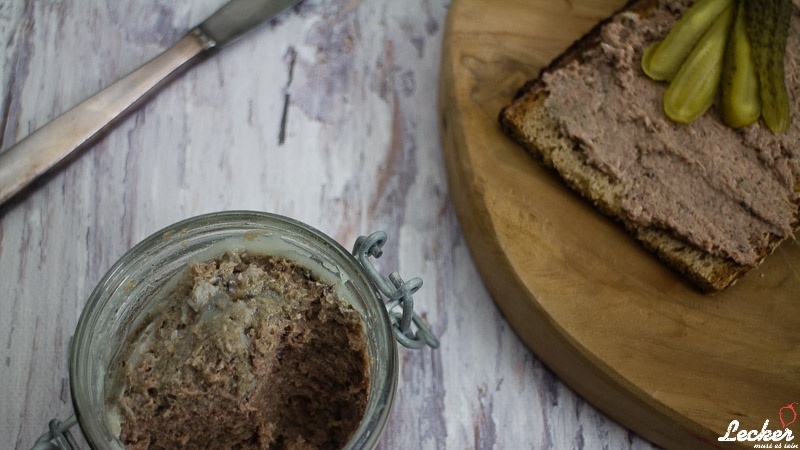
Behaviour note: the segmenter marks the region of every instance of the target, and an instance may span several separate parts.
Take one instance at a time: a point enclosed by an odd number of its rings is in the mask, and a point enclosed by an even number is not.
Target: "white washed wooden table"
[[[607,418],[562,384],[516,337],[487,294],[470,258],[450,203],[437,124],[436,102],[440,49],[448,6],[446,0],[309,0],[175,80],[86,151],[0,209],[0,402],[0,448],[28,449],[53,417],[64,419],[72,413],[68,377],[68,354],[71,337],[87,296],[105,271],[130,247],[166,225],[197,214],[221,210],[250,209],[284,214],[317,227],[349,248],[357,236],[382,228],[391,237],[379,265],[407,277],[420,276],[426,281],[415,302],[441,340],[441,349],[417,352],[401,348],[401,378],[395,408],[380,447],[387,449],[587,448],[648,449],[652,446]],[[87,0],[0,1],[0,146],[3,150],[85,98],[157,55],[222,4],[222,0],[147,0],[127,1]]]

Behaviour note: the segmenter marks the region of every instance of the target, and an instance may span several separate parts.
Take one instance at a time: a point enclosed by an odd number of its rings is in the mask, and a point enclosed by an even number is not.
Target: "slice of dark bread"
[[[639,40],[645,44],[633,49],[634,56],[626,56],[637,63],[647,42],[662,38],[669,26],[649,24],[650,17],[659,12],[662,21],[665,14],[676,20],[691,1],[633,0],[617,13],[601,22],[541,71],[538,77],[526,83],[518,92],[513,101],[500,112],[499,120],[502,129],[529,153],[557,171],[566,183],[604,213],[623,224],[627,231],[670,266],[680,272],[703,292],[716,292],[726,288],[747,272],[755,267],[788,236],[777,233],[768,235],[757,249],[754,263],[741,263],[726,255],[708,250],[686,239],[666,225],[641,222],[632,218],[623,206],[625,197],[638,194],[590,160],[585,150],[586,143],[570,135],[560,118],[545,106],[552,94],[545,79],[548,75],[578,65],[619,64],[615,56],[609,57],[608,45],[604,41],[605,28],[615,20],[629,21],[632,33],[645,33],[653,36]],[[768,144],[777,148],[800,145],[800,128],[794,122],[788,134],[776,139],[766,135],[769,131],[759,123],[746,130],[729,131],[744,139],[745,133],[765,134]],[[790,200],[795,206],[800,205],[798,192],[800,185],[800,151],[784,151],[790,172],[794,179],[793,196]],[[789,60],[789,55],[797,55],[799,38],[791,38],[787,49],[787,84],[795,83],[799,75],[789,75],[788,71],[800,69],[800,59],[796,56]],[[719,120],[714,111],[706,113],[710,117],[687,126],[664,125],[673,133],[703,133],[692,127],[702,127],[710,120]],[[651,118],[638,122],[630,122],[620,126],[652,126],[651,121],[668,121],[658,105],[654,105],[648,114]],[[797,115],[799,99],[796,88],[790,91],[793,114]],[[798,12],[795,4],[791,34],[798,35],[797,19]],[[791,225],[791,229],[798,229],[800,208],[795,209]],[[667,85],[653,82],[655,89],[665,90]],[[634,76],[645,76],[637,64],[638,72]],[[709,220],[725,220],[721,217],[710,217]],[[593,142],[588,145],[603,145]]]

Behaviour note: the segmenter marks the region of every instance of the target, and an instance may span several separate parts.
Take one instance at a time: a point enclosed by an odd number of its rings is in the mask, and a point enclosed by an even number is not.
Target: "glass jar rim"
[[[257,211],[235,210],[203,214],[179,221],[152,234],[127,251],[105,274],[90,295],[78,322],[70,350],[70,384],[73,406],[82,432],[92,447],[97,447],[99,442],[108,443],[110,427],[108,417],[95,417],[91,395],[91,383],[105,383],[105,367],[91,359],[93,350],[104,337],[97,325],[104,320],[111,320],[123,307],[118,303],[126,301],[123,294],[132,283],[141,283],[131,275],[147,272],[149,265],[159,265],[166,251],[183,251],[182,247],[194,248],[188,243],[212,235],[221,239],[226,232],[232,232],[244,240],[255,239],[262,234],[285,232],[281,235],[269,235],[276,238],[294,240],[295,244],[325,253],[316,255],[323,258],[323,265],[331,259],[346,274],[347,280],[366,300],[362,307],[369,309],[369,316],[377,326],[370,327],[365,323],[369,339],[377,340],[377,348],[388,350],[388,355],[370,355],[379,357],[386,373],[381,377],[372,377],[366,413],[345,448],[373,448],[386,426],[395,395],[398,376],[398,356],[389,315],[379,295],[362,271],[362,267],[354,257],[337,242],[319,230],[294,219],[271,213]],[[203,242],[202,248],[208,248],[211,244]]]

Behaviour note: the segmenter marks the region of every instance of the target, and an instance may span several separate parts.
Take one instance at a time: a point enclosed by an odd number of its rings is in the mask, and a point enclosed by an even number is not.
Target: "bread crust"
[[[759,251],[756,265],[743,265],[730,258],[715,255],[679,238],[667,229],[641,225],[628,219],[622,208],[622,188],[609,176],[588,162],[578,143],[560,132],[556,118],[551,116],[543,105],[549,94],[542,80],[542,75],[559,69],[575,61],[582,62],[582,56],[586,50],[599,45],[602,27],[619,14],[627,12],[643,13],[659,4],[659,0],[632,0],[613,15],[600,22],[541,71],[538,77],[525,83],[517,92],[512,102],[499,112],[499,122],[501,129],[524,148],[530,154],[558,172],[567,185],[587,199],[600,211],[622,224],[631,235],[668,265],[682,274],[703,292],[712,293],[725,289],[746,273],[761,263],[785,239],[771,234],[767,247]],[[798,224],[796,220],[792,227],[797,229]]]

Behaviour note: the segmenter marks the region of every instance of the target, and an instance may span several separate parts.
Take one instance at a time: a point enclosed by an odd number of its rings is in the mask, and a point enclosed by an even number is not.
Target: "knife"
[[[72,153],[88,145],[92,139],[130,111],[142,100],[199,60],[201,56],[210,54],[229,44],[257,25],[276,16],[302,0],[231,0],[200,24],[194,28],[170,48],[147,63],[56,118],[0,154],[0,204],[4,203]]]

